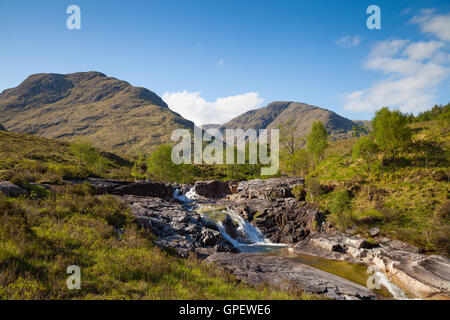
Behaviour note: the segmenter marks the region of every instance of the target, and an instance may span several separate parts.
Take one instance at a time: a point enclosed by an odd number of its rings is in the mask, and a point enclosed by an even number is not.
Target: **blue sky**
[[[265,105],[274,100],[293,100],[327,108],[352,119],[370,119],[376,109],[386,105],[406,111],[417,112],[436,103],[450,102],[450,2],[433,0],[347,1],[275,1],[259,0],[221,1],[217,0],[141,1],[34,1],[0,0],[0,90],[16,86],[30,74],[46,72],[61,73],[95,70],[149,89],[163,97],[171,108],[197,123],[222,122],[247,110]],[[366,8],[373,3],[381,8],[381,30],[369,30],[366,26]],[[81,30],[66,29],[66,8],[73,3],[81,8]]]

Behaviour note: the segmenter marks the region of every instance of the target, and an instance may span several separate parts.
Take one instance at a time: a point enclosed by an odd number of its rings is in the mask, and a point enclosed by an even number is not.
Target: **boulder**
[[[112,191],[111,189],[111,194],[118,195],[130,195],[150,197],[167,198],[172,197],[173,193],[173,189],[172,186],[167,185],[163,183],[143,182],[136,182],[138,183],[133,183],[116,187]]]
[[[26,193],[26,191],[18,186],[12,183],[5,181],[1,182],[0,183],[0,193],[3,193],[5,196],[10,197],[16,197],[21,195],[22,194]]]
[[[237,239],[239,235],[238,232],[236,224],[228,214],[225,219],[222,222],[222,224],[226,232],[231,238],[236,239]]]
[[[310,240],[311,244],[323,249],[330,251],[345,252],[344,248],[341,245],[341,244],[335,241],[329,239],[323,238],[314,238]]]
[[[258,179],[240,182],[237,188],[237,192],[234,198],[257,199],[272,201],[278,199],[293,197],[292,192],[292,187],[299,185],[303,185],[305,181],[303,178],[295,177],[284,177],[282,178]]]
[[[210,180],[208,181],[197,181],[194,186],[194,190],[198,195],[209,198],[222,198],[232,193],[228,182],[221,181],[217,180]]]
[[[373,229],[372,227],[369,231],[369,233],[371,237],[375,237],[375,236],[379,235],[380,231],[380,229],[375,227]]]

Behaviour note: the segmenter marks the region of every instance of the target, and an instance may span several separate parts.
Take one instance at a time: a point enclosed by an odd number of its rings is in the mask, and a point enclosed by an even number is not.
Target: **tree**
[[[445,134],[449,131],[450,125],[450,104],[447,104],[438,118],[443,130],[444,135]]]
[[[367,128],[362,125],[356,125],[352,126],[352,136],[355,137],[359,137],[368,133]]]
[[[107,166],[107,161],[97,149],[90,142],[79,139],[79,140],[75,142],[70,144],[70,149],[77,159],[80,166],[82,165],[90,167],[98,171],[100,174],[104,169],[105,163]]]
[[[399,110],[390,111],[387,107],[385,107],[376,112],[374,119],[372,121],[375,140],[381,150],[386,155],[394,159],[396,166],[396,161],[400,153],[410,145],[411,139],[411,129],[407,126],[408,120]]]
[[[281,146],[281,150],[288,155],[293,156],[297,150],[301,149],[302,142],[304,143],[301,137],[295,137],[295,128],[293,124],[293,120],[292,120],[284,124],[279,124],[278,127],[280,134],[279,139]]]
[[[313,154],[317,163],[323,160],[324,151],[328,146],[328,134],[322,122],[318,121],[313,123],[311,130],[306,139],[306,145],[307,149]]]
[[[377,144],[368,137],[361,137],[356,143],[353,147],[352,152],[353,157],[356,158],[360,158],[364,160],[366,162],[367,172],[370,172],[370,165],[378,152],[378,148]]]
[[[281,170],[286,173],[290,175],[299,175],[303,176],[303,177],[307,175],[312,164],[313,159],[312,158],[311,153],[304,149],[300,149],[295,151],[294,155],[290,155],[286,153],[282,153],[281,158]]]
[[[173,162],[171,157],[172,149],[171,145],[160,145],[156,150],[152,152],[148,160],[147,166],[149,175],[156,181],[167,182],[171,182],[178,181],[180,178],[182,170],[181,165],[178,165]]]

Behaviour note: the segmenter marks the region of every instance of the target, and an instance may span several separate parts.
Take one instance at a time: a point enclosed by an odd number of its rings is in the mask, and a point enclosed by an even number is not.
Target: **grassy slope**
[[[70,144],[65,142],[47,139],[32,135],[2,131],[0,134],[0,180],[11,180],[19,184],[26,182],[48,182],[57,183],[64,179],[74,179],[95,176],[107,178],[124,178],[129,177],[131,163],[127,160],[109,153],[99,151],[103,159],[103,163],[101,168],[86,165],[85,163],[81,163],[73,153]]]
[[[366,233],[372,227],[379,227],[383,234],[397,239],[406,241],[432,252],[440,252],[449,255],[449,245],[450,223],[449,216],[450,206],[449,181],[450,137],[437,122],[433,121],[411,124],[413,135],[413,144],[409,151],[403,155],[397,165],[396,170],[392,162],[383,174],[379,166],[374,168],[368,173],[361,162],[351,158],[351,149],[357,138],[334,142],[327,151],[329,157],[316,170],[312,175],[317,175],[322,184],[336,186],[340,189],[344,188],[351,192],[351,211],[344,221],[339,221],[336,217],[330,216],[337,224],[343,227],[353,225],[362,233]],[[326,209],[330,201],[330,194],[324,194],[319,201],[322,207]]]
[[[181,259],[155,246],[151,232],[139,229],[128,208],[112,196],[94,197],[88,185],[66,186],[56,185],[51,192],[41,187],[29,185],[29,181],[62,180],[64,173],[73,176],[95,174],[87,167],[78,163],[68,144],[23,134],[0,132],[0,180],[7,178],[29,188],[31,192],[19,198],[7,198],[0,194],[0,299],[214,299],[298,299],[313,298],[297,292],[286,293],[265,288],[255,288],[239,283],[231,275],[193,259]],[[128,162],[109,154],[103,154],[110,162],[102,172],[103,176],[122,176],[129,172]],[[74,264],[81,268],[81,290],[68,290],[66,286],[66,267]]]
[[[39,74],[33,75],[24,80],[18,87],[6,90],[0,94],[0,121],[9,131],[22,132],[71,141],[81,137],[91,142],[99,148],[117,153],[124,153],[133,154],[139,151],[152,151],[156,145],[169,142],[173,130],[180,128],[193,129],[193,123],[185,119],[173,111],[154,93],[146,89],[132,86],[128,83],[96,72],[82,72],[67,75],[53,74]]]

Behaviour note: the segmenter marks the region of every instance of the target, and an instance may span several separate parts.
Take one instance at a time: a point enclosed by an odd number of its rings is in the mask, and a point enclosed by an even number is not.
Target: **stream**
[[[201,204],[197,203],[198,196],[195,192],[192,187],[186,194],[181,194],[180,190],[175,189],[173,197],[182,202],[190,210],[199,214],[206,220],[215,224],[222,235],[227,240],[242,253],[255,253],[273,255],[288,258],[298,263],[306,265],[335,275],[366,287],[368,286],[370,276],[380,285],[378,289],[372,289],[384,298],[404,299],[408,299],[408,296],[398,287],[388,280],[385,274],[381,272],[376,272],[372,273],[366,266],[349,262],[326,259],[321,257],[301,254],[290,252],[288,244],[273,243],[264,237],[260,230],[231,209],[227,207],[218,207],[213,204],[209,205]],[[230,218],[236,227],[237,233],[234,237],[228,234],[223,221]]]

